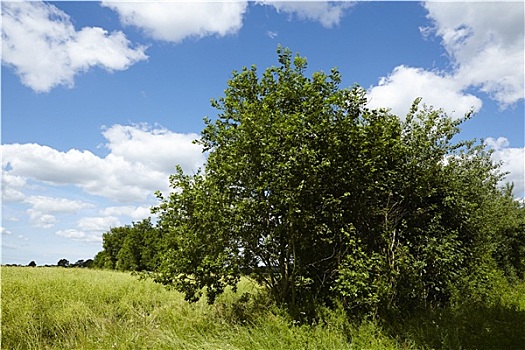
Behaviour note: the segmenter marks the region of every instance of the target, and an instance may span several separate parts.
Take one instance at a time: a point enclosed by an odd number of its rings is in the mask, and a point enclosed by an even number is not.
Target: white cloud
[[[461,116],[472,107],[476,111],[481,108],[482,101],[470,93],[475,89],[488,94],[504,108],[524,98],[524,4],[519,2],[511,3],[427,2],[423,4],[428,12],[427,18],[432,22],[430,27],[420,28],[425,37],[436,35],[441,38],[441,43],[447,52],[452,67],[449,72],[435,72],[413,67],[398,66],[386,77],[381,78],[377,86],[370,87],[368,91],[371,107],[391,107],[394,113],[404,117],[415,97],[422,97],[424,103],[443,109],[450,114],[453,110],[455,116]]]
[[[38,92],[47,92],[59,85],[74,86],[74,76],[93,67],[98,66],[109,71],[124,70],[137,62],[147,58],[144,47],[132,48],[129,41],[122,32],[115,32],[109,33],[102,28],[92,27],[85,27],[78,31],[74,27],[68,15],[52,5],[37,1],[38,2],[2,2],[2,62],[7,65],[13,67],[23,84]]]
[[[12,233],[12,232],[3,227],[0,227],[0,233],[3,235],[11,235]]]
[[[147,218],[152,216],[150,210],[151,206],[137,206],[139,207],[131,206],[115,206],[111,207],[108,207],[102,210],[101,214],[105,216],[125,216],[130,218],[134,221],[139,221]]]
[[[164,128],[160,127],[153,128],[146,124],[129,126],[115,125],[102,131],[104,136],[109,142],[105,145],[111,152],[111,154],[133,162],[139,162],[154,170],[166,173],[173,173],[177,164],[181,165],[185,171],[190,171],[199,167],[204,161],[204,156],[201,147],[192,143],[195,140],[199,138],[198,134],[192,133],[184,134],[174,133]]]
[[[101,243],[102,241],[102,235],[94,233],[88,233],[74,229],[67,229],[63,230],[59,230],[55,232],[55,234],[62,237],[79,241],[83,241],[89,243]]]
[[[423,98],[422,102],[442,109],[451,116],[460,117],[464,116],[468,111],[473,110],[476,112],[481,108],[482,102],[480,99],[472,95],[462,92],[463,86],[451,76],[434,72],[427,71],[423,69],[403,66],[398,66],[394,70],[388,77],[382,77],[378,85],[373,87],[368,90],[369,108],[376,108],[386,107],[391,108],[393,113],[401,117],[406,116],[413,101],[419,97]]]
[[[301,20],[306,20],[318,22],[326,28],[330,28],[338,25],[346,10],[353,6],[355,2],[340,1],[336,2],[330,1],[266,1],[264,0],[257,3],[272,6],[279,12],[287,13],[292,18],[295,16]]]
[[[52,214],[59,213],[76,213],[82,209],[94,207],[92,204],[79,201],[71,200],[64,198],[56,198],[44,196],[29,196],[22,201],[25,203],[30,204],[31,208],[26,211],[29,216],[29,221],[34,227],[43,228],[50,228],[54,226],[58,223],[58,219]]]
[[[242,26],[243,16],[247,7],[247,1],[240,1],[224,2],[220,1],[198,2],[123,2],[103,1],[102,5],[111,8],[119,14],[120,20],[123,24],[137,27],[143,30],[146,34],[154,39],[172,42],[180,42],[187,38],[200,38],[212,35],[224,36],[237,33]]]
[[[488,147],[493,149],[492,159],[497,162],[502,162],[501,171],[509,173],[504,180],[505,182],[514,183],[514,195],[518,198],[525,198],[525,148],[515,148],[509,147],[509,141],[504,137],[500,137],[496,139],[489,137],[484,142]]]
[[[524,2],[494,2],[480,3],[452,2],[444,3],[427,1],[424,5],[428,12],[427,16],[432,22],[432,27],[424,29],[426,33],[433,32],[442,39],[442,44],[457,68],[456,79],[464,84],[479,87],[481,91],[488,93],[504,107],[524,98]]]
[[[509,146],[509,142],[507,138],[503,137],[498,137],[497,139],[491,138],[493,137],[489,137],[484,140],[484,144],[488,147],[494,150],[501,150]]]
[[[278,36],[278,32],[276,31],[267,31],[267,33],[266,33],[269,38],[274,39]]]
[[[36,144],[12,144],[2,145],[2,166],[7,185],[14,183],[13,190],[8,187],[3,191],[8,194],[18,191],[19,195],[11,195],[12,198],[21,200],[25,198],[20,191],[24,183],[29,179],[45,184],[62,185],[75,185],[89,194],[103,197],[118,202],[144,201],[157,190],[168,191],[168,176],[173,173],[177,164],[181,164],[186,172],[193,172],[204,163],[204,157],[199,146],[193,144],[192,140],[196,138],[197,134],[177,134],[163,128],[154,128],[146,125],[138,126],[126,126],[116,125],[105,130],[103,134],[108,140],[106,146],[111,152],[105,157],[99,157],[88,151],[70,150],[66,152],[61,152],[50,147]]]
[[[11,175],[11,174],[4,172],[2,175],[2,202],[15,202],[24,200],[25,196],[21,190],[26,186],[26,179],[20,176]]]
[[[120,222],[117,217],[111,216],[107,216],[103,217],[86,217],[79,219],[77,224],[78,228],[84,231],[99,232],[103,232],[107,231],[111,228],[121,226]]]
[[[162,182],[162,174],[145,168],[142,164],[129,162],[122,158],[109,154],[106,158],[101,158],[88,151],[70,150],[66,152],[58,151],[49,147],[36,144],[10,144],[2,146],[3,156],[3,169],[8,165],[12,168],[8,174],[56,185],[73,184],[83,189],[88,193],[118,200],[132,200],[146,197],[153,189],[154,183]]]
[[[85,208],[89,208],[93,207],[93,204],[80,201],[76,200],[71,200],[64,198],[58,198],[43,196],[30,196],[23,202],[29,203],[34,210],[42,212],[55,213],[73,213]]]
[[[70,228],[58,230],[54,233],[57,235],[66,238],[89,243],[100,243],[103,241],[102,237],[104,232],[108,232],[113,227],[121,226],[120,222],[116,217],[110,216],[105,216],[103,217],[87,217],[81,218],[77,221],[76,228]]]
[[[88,243],[101,243],[103,233],[130,220],[139,221],[151,216],[150,208],[155,201],[153,194],[157,189],[167,193],[169,189],[169,175],[174,173],[176,164],[180,164],[187,173],[195,172],[204,163],[205,159],[200,146],[193,144],[193,140],[198,138],[198,134],[178,134],[161,127],[144,124],[129,126],[115,125],[104,129],[102,133],[107,142],[104,146],[109,152],[106,156],[98,156],[87,150],[79,150],[59,151],[50,147],[37,144],[8,144],[0,146],[2,157],[2,185],[3,201],[7,198],[15,205],[25,205],[28,209],[16,210],[17,217],[27,220],[31,226],[46,229],[56,227],[55,232],[58,236]],[[58,186],[76,186],[86,194],[104,198],[90,198],[89,201],[64,198],[53,194]],[[130,203],[125,205],[117,205],[120,203]]]
[[[84,232],[79,231],[75,229],[67,229],[65,230],[60,230],[56,232],[57,235],[68,238],[77,239],[81,239],[87,236],[86,235]]]
[[[29,220],[32,225],[33,226],[39,228],[43,228],[45,229],[53,227],[58,221],[55,216],[50,214],[46,214],[37,210],[31,209],[27,209],[27,213],[29,216]]]

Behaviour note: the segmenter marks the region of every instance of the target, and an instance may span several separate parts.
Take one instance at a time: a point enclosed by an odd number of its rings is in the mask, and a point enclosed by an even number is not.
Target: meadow
[[[351,323],[343,312],[321,310],[322,320],[309,325],[299,325],[268,301],[257,287],[247,279],[243,279],[237,292],[227,291],[213,306],[201,301],[191,304],[185,301],[180,293],[168,290],[149,280],[141,280],[129,273],[91,269],[47,267],[1,267],[1,324],[1,349],[433,349],[523,349],[525,345],[525,282],[501,293],[501,301],[491,306],[464,305],[456,308],[423,313],[404,320],[379,321],[372,319]]]

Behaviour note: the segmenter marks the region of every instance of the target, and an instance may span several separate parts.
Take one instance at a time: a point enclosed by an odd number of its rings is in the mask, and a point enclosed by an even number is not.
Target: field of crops
[[[502,305],[494,308],[470,308],[462,310],[440,312],[391,325],[382,325],[377,321],[365,321],[359,324],[349,323],[343,313],[325,311],[324,320],[314,325],[296,325],[286,314],[270,304],[252,283],[244,279],[237,293],[227,292],[212,306],[202,302],[191,304],[185,302],[180,294],[149,281],[140,280],[128,273],[100,270],[55,268],[1,267],[2,296],[2,349],[400,349],[443,348],[486,348],[517,349],[525,343],[525,284],[502,296]]]

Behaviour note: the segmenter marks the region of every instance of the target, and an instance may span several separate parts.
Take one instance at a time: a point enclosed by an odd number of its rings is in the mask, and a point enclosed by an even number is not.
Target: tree
[[[28,265],[30,267],[36,267],[36,265],[35,261],[31,261]]]
[[[350,311],[370,313],[382,309],[408,309],[421,306],[448,304],[462,288],[490,275],[495,261],[494,242],[501,238],[507,226],[496,219],[504,211],[493,204],[504,195],[497,185],[502,176],[482,143],[451,141],[459,132],[459,125],[471,115],[455,120],[438,110],[424,106],[416,99],[408,116],[402,119],[385,109],[367,109],[366,92],[359,86],[340,89],[341,77],[335,68],[328,74],[317,72],[310,78],[305,76],[306,60],[286,49],[278,48],[279,66],[268,68],[260,77],[255,66],[233,73],[223,98],[211,102],[220,112],[216,121],[207,120],[199,142],[209,154],[204,172],[186,176],[180,168],[169,180],[173,191],[167,198],[158,193],[160,203],[154,210],[169,243],[154,279],[184,292],[187,300],[196,301],[205,287],[209,303],[229,285],[235,287],[241,273],[249,273],[268,290],[274,301],[291,309],[311,311],[316,303],[330,304],[337,299]]]
[[[512,194],[513,190],[513,185],[509,185],[502,190],[502,195],[495,199],[493,203],[496,210],[492,210],[491,215],[494,221],[492,225],[495,232],[493,241],[494,251],[493,255],[498,265],[511,282],[520,279],[525,279],[525,205],[516,201]]]
[[[103,238],[103,246],[104,250],[98,253],[93,262],[94,267],[116,269],[126,271],[153,271],[159,262],[158,257],[159,253],[163,250],[162,231],[153,226],[150,218],[129,225],[113,228],[108,232],[104,233]]]
[[[68,267],[70,263],[69,262],[67,259],[61,259],[57,262],[57,266],[62,267]]]
[[[106,261],[108,261],[110,259],[106,251],[104,249],[96,254],[93,260],[93,267],[96,268],[102,269],[106,267]]]
[[[129,230],[129,226],[124,226],[122,227],[115,227],[110,229],[110,231],[103,234],[103,251],[105,252],[104,267],[110,269],[115,269],[117,264],[118,259],[118,255],[124,243],[124,240]]]
[[[84,267],[84,262],[86,262],[82,259],[80,259],[78,260],[70,266],[75,267]]]
[[[92,259],[88,259],[84,261],[83,262],[83,263],[81,267],[86,268],[92,268],[94,264],[94,260]]]

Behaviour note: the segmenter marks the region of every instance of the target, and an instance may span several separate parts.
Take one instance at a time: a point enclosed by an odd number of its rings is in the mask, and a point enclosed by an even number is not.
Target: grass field
[[[205,303],[187,304],[179,293],[170,291],[150,281],[139,280],[128,273],[85,269],[2,267],[1,274],[2,296],[2,324],[1,349],[407,349],[448,348],[525,349],[525,283],[517,287],[511,292],[503,295],[501,305],[493,307],[470,307],[427,314],[397,323],[380,325],[377,321],[366,321],[360,324],[350,324],[344,315],[336,312],[326,313],[325,321],[313,326],[297,325],[285,314],[260,297],[256,287],[247,280],[243,280],[237,294],[229,292],[221,296],[213,306]]]

